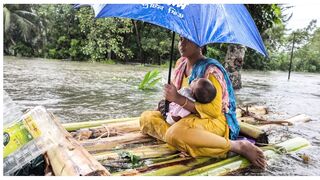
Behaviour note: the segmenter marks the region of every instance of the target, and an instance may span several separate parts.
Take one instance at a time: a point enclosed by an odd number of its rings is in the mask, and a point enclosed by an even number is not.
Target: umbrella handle
[[[175,36],[175,32],[173,30],[172,37],[171,51],[170,60],[169,67],[168,80],[168,84],[172,83],[171,82],[171,73],[172,67],[173,57],[174,43]]]
[[[168,80],[168,84],[172,83],[171,82],[171,71],[172,67],[173,55],[174,45],[175,33],[173,30],[172,37],[171,52],[169,67]],[[167,113],[169,110],[169,104],[170,102],[166,100],[165,101],[165,112]]]

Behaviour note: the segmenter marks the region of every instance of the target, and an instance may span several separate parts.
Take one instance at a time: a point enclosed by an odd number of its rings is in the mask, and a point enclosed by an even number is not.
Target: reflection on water
[[[119,65],[108,65],[96,63],[61,61],[35,59],[29,60],[4,57],[4,88],[17,103],[24,108],[31,108],[38,105],[42,105],[59,117],[62,122],[69,122],[131,117],[139,116],[145,110],[150,109],[154,109],[157,103],[162,97],[162,92],[161,85],[155,90],[145,92],[137,89],[137,86],[147,71],[155,69],[150,67]],[[320,165],[320,151],[319,147],[320,143],[320,97],[320,75],[308,73],[292,73],[290,82],[287,79],[287,73],[281,72],[259,72],[251,71],[242,73],[243,83],[243,88],[236,92],[237,100],[238,104],[260,104],[268,106],[274,112],[278,113],[271,118],[279,119],[286,118],[301,113],[306,114],[312,117],[313,121],[289,129],[285,128],[281,131],[292,136],[300,136],[306,138],[311,141],[313,147],[302,152],[308,154],[311,158],[310,164],[304,164],[292,158],[288,155],[282,157],[273,162],[271,166],[264,172],[256,172],[253,170],[246,171],[241,174],[258,175],[320,175],[318,168]],[[167,69],[159,69],[163,78],[162,85],[166,82]],[[279,141],[279,134],[271,134],[274,141]]]

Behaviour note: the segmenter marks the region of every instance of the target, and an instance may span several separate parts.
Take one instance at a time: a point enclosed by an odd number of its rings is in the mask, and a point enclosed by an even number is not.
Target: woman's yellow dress
[[[147,134],[165,142],[170,145],[181,151],[186,152],[193,157],[205,156],[216,157],[226,157],[227,152],[230,150],[229,129],[223,112],[222,111],[222,89],[218,81],[211,73],[208,78],[216,88],[217,94],[214,100],[207,104],[195,103],[195,108],[199,114],[191,114],[177,122],[171,126],[165,121],[159,111],[147,111],[143,112],[140,118],[140,126],[142,133]],[[183,77],[182,87],[188,87],[188,77]]]

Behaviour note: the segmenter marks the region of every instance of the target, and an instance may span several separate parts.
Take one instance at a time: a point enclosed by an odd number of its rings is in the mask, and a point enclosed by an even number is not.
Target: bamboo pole
[[[244,109],[241,107],[238,108],[241,109],[242,115],[244,117],[240,117],[238,120],[240,119],[241,122],[245,122],[243,121],[256,125],[262,125],[271,124],[288,125],[292,125],[292,123],[285,120],[269,120],[264,117],[261,115],[257,115],[256,113],[252,112],[249,111],[248,108]]]
[[[291,125],[297,125],[302,123],[309,122],[311,120],[310,116],[308,116],[304,114],[299,114],[297,115],[296,115],[285,120],[286,121],[290,122],[291,123],[293,124]],[[281,125],[273,124],[268,124],[270,125],[266,125],[256,126],[260,129],[266,131],[269,129],[273,129],[279,127],[281,127]]]
[[[164,157],[151,158],[143,160],[143,166],[139,167],[135,169],[125,169],[127,170],[112,173],[113,176],[126,176],[139,175],[144,172],[159,168],[164,167],[170,166],[178,164],[185,164],[185,162],[190,160],[193,159],[191,156],[185,156],[184,154],[180,153],[175,153],[177,154],[169,155],[168,155]],[[120,166],[121,166],[122,162],[119,163],[119,165],[117,165],[117,163],[112,164],[116,166]],[[108,166],[110,164],[109,162]]]
[[[107,138],[97,139],[92,139],[84,141],[81,142],[81,145],[87,150],[93,153],[96,151],[106,151],[111,150],[116,147],[119,146],[136,143],[141,143],[153,141],[155,140],[151,137],[147,135],[145,135],[141,133],[128,133],[120,136],[116,136]]]
[[[293,123],[286,120],[269,120],[261,116],[260,115],[258,120],[257,117],[257,116],[252,117],[250,116],[245,116],[247,117],[242,117],[238,118],[239,123],[240,122],[243,122],[254,125],[258,125],[258,126],[274,124],[277,125],[285,125],[289,126],[293,125]]]
[[[233,171],[242,169],[247,167],[251,164],[248,160],[238,155],[218,162],[218,159],[206,157],[200,158],[195,158],[187,159],[188,157],[174,160],[176,159],[153,164],[147,166],[115,173],[112,175],[129,175],[131,176],[136,175],[153,176],[157,176],[188,175],[225,175]],[[288,152],[293,152],[309,146],[310,144],[307,140],[299,137],[297,137],[278,144],[276,147],[284,148]],[[270,148],[263,151],[268,160],[278,155],[275,149]],[[210,164],[211,165],[205,165]]]
[[[173,164],[180,164],[191,159],[194,159],[190,156],[186,156],[188,157],[180,157],[164,161],[156,163],[151,164],[143,167],[139,167],[138,170],[141,172],[145,172],[150,170],[155,169],[162,167],[169,166]]]
[[[268,144],[268,137],[266,133],[262,130],[255,126],[244,122],[239,122],[240,129],[240,133],[246,136],[253,138],[258,142],[261,143]]]
[[[185,157],[179,157],[179,154],[174,154],[175,158],[171,159],[161,162],[154,163],[147,165],[134,169],[130,169],[123,171],[118,172],[111,174],[114,176],[125,176],[129,175],[131,176],[136,175],[140,175],[145,172],[152,171],[153,169],[157,169],[161,168],[175,165],[179,164],[183,164],[193,159],[191,156]],[[147,160],[148,162],[150,161],[148,160]]]
[[[163,157],[153,158],[147,160],[149,164],[153,164],[162,162],[169,161],[173,159],[181,157],[181,153],[176,153],[178,154],[175,154]],[[184,157],[186,158],[190,157],[188,156]]]
[[[76,132],[72,132],[73,137],[79,140],[83,140],[95,138],[99,138],[115,136],[120,135],[131,132],[135,132],[140,131],[140,124],[138,120],[135,120],[131,121],[127,121],[114,123],[104,124],[100,126],[96,127],[81,129],[77,130]]]
[[[140,124],[138,120],[132,120],[134,121],[121,122],[117,123],[113,123],[103,126],[104,127],[93,128],[89,129],[93,132],[93,137],[104,137],[107,135],[101,136],[101,135],[105,134],[108,130],[109,128],[109,131],[114,131],[116,135],[125,133],[132,132],[140,131]]]
[[[139,120],[140,117],[134,117],[132,118],[128,118],[114,119],[102,120],[92,121],[80,122],[72,123],[68,123],[61,125],[68,131],[73,131],[84,128],[87,128],[100,126],[104,124],[108,124],[120,122],[136,121],[140,121]]]
[[[237,122],[242,122],[250,124],[255,124],[256,122],[256,120],[252,117],[240,117],[236,119],[239,121]]]
[[[124,151],[127,152],[133,155],[141,157],[139,158],[141,159],[145,159],[162,157],[171,155],[177,153],[177,150],[174,149],[166,144],[162,144],[158,145],[155,145],[143,146],[135,148],[129,148]],[[106,152],[100,152],[102,153],[93,154],[93,155],[100,163],[105,164],[109,162],[110,161],[121,161],[121,158],[119,154],[120,151],[114,152],[116,151],[108,151]]]
[[[268,111],[266,107],[264,106],[253,106],[249,107],[246,107],[246,109],[247,111],[255,114],[260,115],[268,114]],[[242,117],[243,117],[246,112],[243,111],[242,109],[243,109],[242,107],[238,107],[236,110],[236,114],[237,118]]]
[[[59,145],[55,147],[48,150],[47,155],[48,158],[53,171],[55,176],[76,176],[91,175],[106,176],[111,174],[90,154],[73,138],[71,136],[61,125],[57,119],[51,114],[50,114],[55,123],[59,128],[61,136],[65,140],[60,141]]]
[[[141,117],[134,117],[130,118],[112,119],[105,120],[91,121],[83,122],[69,123],[63,124],[63,127],[68,131],[75,131],[79,129],[86,128],[90,128],[100,126],[104,124],[108,125],[114,123],[127,122],[134,121],[139,122],[139,118]],[[248,107],[248,109],[249,111],[259,115],[267,114],[267,108],[263,106],[251,106],[253,107]],[[241,109],[238,108],[236,109],[237,117],[241,117],[242,116]]]
[[[92,137],[93,132],[86,128],[82,129],[80,129],[75,132],[71,132],[69,133],[73,136],[72,137],[79,141],[85,140],[90,138],[91,137]]]
[[[202,158],[194,158],[190,161],[184,164],[177,164],[175,165],[162,168],[152,171],[144,173],[140,174],[142,175],[147,176],[167,176],[178,175],[182,173],[186,172],[202,164],[209,162],[209,161],[215,159],[213,158],[204,157]]]
[[[181,175],[191,176],[189,175],[198,175],[196,176],[202,175],[206,176],[225,175],[233,171],[242,169],[248,167],[251,163],[246,159],[240,156],[236,156],[231,158],[206,166],[195,169]],[[277,144],[277,147],[280,147],[285,149],[288,153],[300,150],[301,149],[310,146],[310,143],[305,139],[300,137],[296,137],[296,138],[291,139],[281,143]],[[268,160],[275,157],[275,156],[280,155],[276,152],[276,148],[272,150],[270,149],[264,151],[265,156]]]

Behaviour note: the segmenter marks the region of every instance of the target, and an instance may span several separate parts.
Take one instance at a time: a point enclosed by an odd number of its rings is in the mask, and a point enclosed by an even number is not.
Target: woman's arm
[[[198,113],[195,107],[195,103],[194,103],[184,96],[179,94],[177,91],[176,87],[175,87],[172,82],[171,84],[167,84],[165,85],[164,94],[165,99],[171,102],[175,102],[177,104],[181,106],[192,113]]]
[[[192,113],[198,113],[195,107],[195,103],[191,101],[187,98],[186,97],[179,94],[178,95],[178,96],[174,102],[178,104],[184,108],[185,109],[191,112]]]

